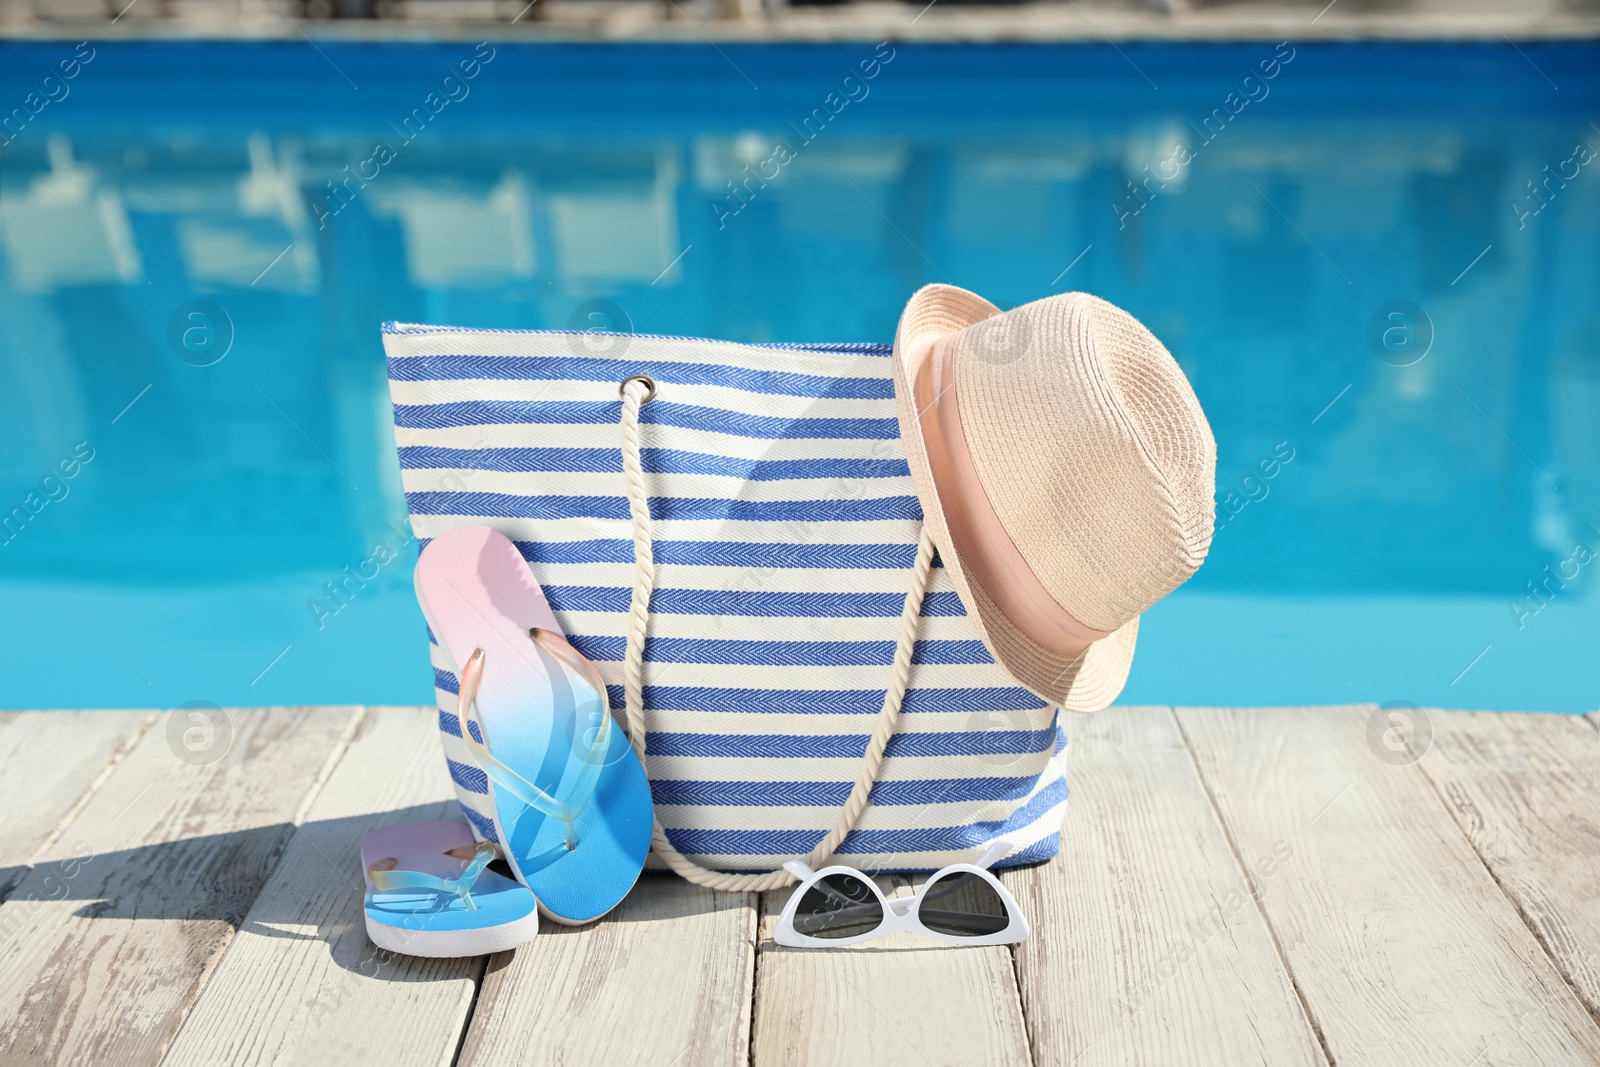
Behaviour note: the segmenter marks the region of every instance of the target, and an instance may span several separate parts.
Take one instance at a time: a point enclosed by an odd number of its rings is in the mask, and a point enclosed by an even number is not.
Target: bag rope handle
[[[641,405],[655,396],[655,383],[644,376],[633,376],[621,384],[622,459],[633,530],[636,570],[629,615],[624,666],[625,711],[630,740],[643,768],[646,764],[647,731],[643,703],[643,659],[655,573],[649,500],[642,469],[639,421]],[[857,824],[876,780],[888,743],[895,731],[908,684],[922,603],[929,583],[934,547],[925,525],[921,532],[910,586],[905,597],[890,683],[862,761],[861,770],[834,826],[804,859],[808,867],[820,868]],[[713,870],[688,859],[672,845],[658,819],[654,823],[652,848],[668,867],[687,880],[712,889],[731,892],[755,892],[778,889],[794,881],[794,875],[782,869],[768,873],[735,874]]]

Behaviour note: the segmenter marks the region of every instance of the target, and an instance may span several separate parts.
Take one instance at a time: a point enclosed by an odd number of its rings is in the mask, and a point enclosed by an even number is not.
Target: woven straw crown
[[[916,293],[902,316],[895,346],[897,400],[912,473],[941,556],[989,648],[1016,679],[1043,698],[1075,711],[1102,708],[1120,692],[1131,662],[1139,614],[1193,574],[1205,557],[1212,535],[1215,443],[1196,396],[1176,362],[1151,332],[1125,311],[1086,293],[1059,294],[1004,313],[965,289],[935,285]],[[912,398],[906,358],[914,338],[958,332],[952,361],[963,436],[989,504],[1038,582],[1063,611],[1087,627],[1112,632],[1073,658],[1041,646],[1007,618],[954,556]]]

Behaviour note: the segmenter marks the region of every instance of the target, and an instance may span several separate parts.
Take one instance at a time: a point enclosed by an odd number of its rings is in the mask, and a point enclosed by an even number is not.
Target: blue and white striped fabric
[[[460,525],[489,525],[518,543],[570,640],[596,664],[620,710],[626,621],[634,575],[633,536],[622,470],[619,383],[632,374],[650,375],[660,391],[642,410],[643,465],[650,492],[657,569],[645,658],[648,764],[658,815],[675,847],[700,863],[723,870],[770,870],[816,846],[848,795],[884,699],[922,517],[898,434],[887,345],[757,346],[682,338],[464,329],[389,323],[384,328],[399,458],[414,531],[422,543]],[[842,861],[879,870],[929,870],[973,857],[1002,835],[1022,844],[1005,864],[1037,861],[1055,854],[1066,799],[1065,740],[1054,709],[1011,681],[976,638],[948,575],[936,566],[924,604],[908,693],[868,808],[838,851]],[[458,679],[445,651],[434,642],[432,654],[444,747],[462,806],[480,835],[493,837],[485,780],[463,748],[453,704]]]

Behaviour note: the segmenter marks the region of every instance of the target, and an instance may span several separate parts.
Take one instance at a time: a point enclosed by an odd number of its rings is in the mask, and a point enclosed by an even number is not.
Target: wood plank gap
[[[477,1011],[490,958],[486,956],[480,959],[473,975],[474,984],[470,1003],[463,1019],[454,1052],[450,1060],[451,1067],[458,1067]]]
[[[0,748],[11,749],[32,744],[64,743],[79,755],[96,746],[94,737],[86,741],[71,727],[78,723],[93,722],[95,728],[107,727],[112,734],[142,713],[145,717],[102,757],[105,761],[94,768],[93,773],[49,824],[29,826],[29,814],[50,806],[49,793],[35,791],[69,789],[73,780],[81,778],[82,761],[69,754],[64,760],[43,764],[50,768],[48,783],[25,768],[9,773],[0,768],[0,807],[11,811],[6,833],[0,833],[0,904],[9,898],[15,887],[31,874],[38,858],[51,848],[159,715],[154,709],[94,711],[29,711],[0,714]],[[17,738],[18,731],[35,733],[33,737]],[[38,835],[27,841],[18,840],[19,835]],[[62,733],[61,738],[50,738],[52,732]]]
[[[1028,1063],[1030,1054],[1009,950],[1002,946],[952,948],[899,932],[859,945],[821,950],[786,948],[772,941],[777,922],[793,886],[761,894],[758,956],[764,956],[753,1003],[753,1067],[793,1067],[814,1063],[868,1062],[945,1064],[971,1066]],[[902,875],[878,875],[874,880],[890,898],[908,894],[913,880]],[[1009,995],[995,989],[1009,983]]]
[[[1553,967],[1570,988],[1578,1002],[1588,1013],[1600,1032],[1600,1009],[1590,1003],[1565,966],[1564,961],[1555,951],[1522,903],[1500,877],[1495,868],[1469,839],[1470,843],[1491,879],[1500,890],[1551,962]]]
[[[343,732],[333,745],[329,746],[330,751],[299,805],[292,814],[283,813],[269,798],[257,791],[260,798],[282,814],[291,831],[284,836],[273,859],[273,871],[291,842],[298,835],[309,811],[349,749],[352,741],[365,724],[370,708],[366,706],[358,706]],[[338,865],[331,858],[324,856],[331,864]]]
[[[1179,1062],[1200,1067],[1327,1067],[1327,1061],[1261,915],[1244,905],[1265,883],[1248,879],[1213,811],[1169,707],[1121,707],[1074,720],[1069,738],[1071,791],[1059,855],[1049,863],[1000,873],[1034,926],[1032,936],[1016,948],[1033,1058],[1040,1064],[1078,1064],[1082,1067],[1158,1067]],[[1249,866],[1278,893],[1295,854],[1268,847]]]
[[[1600,1029],[1600,1010],[1589,1004],[1579,987],[1568,973],[1563,961],[1548,942],[1543,932],[1518,897],[1504,882],[1494,866],[1484,855],[1479,845],[1453,809],[1438,782],[1427,769],[1423,767],[1423,776],[1428,781],[1441,805],[1460,828],[1469,846],[1490,879],[1500,891],[1534,939],[1549,959],[1552,965],[1596,1024]],[[1422,754],[1416,752],[1411,740],[1407,738],[1407,749],[1420,761]]]
[[[762,894],[747,894],[749,905],[745,913],[744,941],[746,945],[749,977],[744,988],[744,999],[740,1011],[740,1024],[744,1041],[739,1043],[745,1054],[746,1067],[754,1063],[755,1010],[757,985],[755,978],[761,955],[760,945]]]
[[[1319,1017],[1313,1009],[1284,949],[1279,932],[1258,898],[1253,897],[1252,902],[1263,923],[1278,960],[1289,980],[1301,1009],[1325,1060],[1331,1067],[1335,1062]],[[1233,831],[1224,816],[1211,783],[1201,769],[1195,746],[1175,708],[1170,706],[1166,709],[1176,727],[1195,774],[1208,801],[1212,815],[1228,843],[1230,851],[1242,875],[1253,884],[1253,880],[1246,866],[1241,849]]]
[[[757,894],[754,911],[755,928],[752,932],[752,942],[754,949],[751,960],[751,979],[748,991],[749,995],[748,1012],[749,1025],[746,1040],[745,1067],[754,1067],[756,1060],[756,1034],[757,1030],[756,1005],[757,992],[760,987],[764,953],[760,949],[760,930],[764,906],[764,894]]]
[[[674,1064],[680,1067],[739,1067],[748,1056],[757,902],[752,894],[715,892],[666,873],[646,873],[616,909],[599,921],[578,928],[544,921],[539,934],[514,951],[491,957],[458,1063],[463,1067],[514,1062],[560,1063],[567,1067],[610,1067],[621,1064]]]
[[[444,1067],[459,1053],[465,1018],[476,992],[484,958],[426,959],[377,948],[367,939],[358,849],[363,836],[376,827],[413,820],[448,818],[467,832],[438,751],[436,713],[432,707],[368,707],[345,752],[296,831],[166,1054],[165,1067],[208,1067],[212,1064],[383,1064],[387,1067]]]
[[[290,830],[280,836],[275,848],[268,856],[267,873],[258,887],[257,894],[268,884],[294,838],[301,833],[301,825],[314,800],[326,784],[367,714],[367,706],[357,706],[346,727],[333,745],[293,815],[288,815],[262,791],[251,783],[245,782],[257,797],[282,816]],[[160,1047],[158,1056],[163,1058],[176,1042],[193,1009],[199,1002],[224,956],[237,938],[239,928],[235,928],[231,936],[219,940],[213,952],[202,966],[193,995],[177,1012],[177,1024],[165,1044]]]
[[[295,809],[360,708],[227,709],[204,750],[184,746],[164,730],[149,729],[0,909],[0,1058],[70,1064],[103,1062],[113,1056],[122,1067],[153,1064],[165,1050],[276,864],[289,833],[281,809]]]
[[[1418,751],[1412,735],[1406,735],[1407,749],[1433,790],[1440,803],[1452,817],[1488,875],[1507,900],[1595,1024],[1600,1029],[1600,996],[1594,988],[1586,988],[1574,972],[1575,962],[1551,942],[1551,931],[1530,909],[1527,896],[1508,881],[1512,873],[1502,871],[1498,862],[1488,855],[1463,807],[1468,807],[1488,820],[1493,816],[1515,818],[1515,811],[1495,810],[1480,802],[1483,798],[1465,795],[1470,782],[1459,784],[1462,794],[1454,804],[1449,786],[1438,767],[1446,760],[1438,743]],[[1431,711],[1445,730],[1453,722],[1469,734],[1473,734],[1472,720],[1481,714],[1516,716],[1530,723],[1539,721],[1543,715],[1524,713],[1476,713],[1443,709],[1421,709],[1425,714]],[[1521,752],[1528,751],[1522,738],[1512,737],[1506,740]],[[1600,724],[1583,715],[1575,717],[1600,731]],[[1594,950],[1585,947],[1584,951],[1593,971]],[[1495,769],[1508,779],[1512,769],[1497,765]],[[1495,726],[1504,726],[1508,720],[1497,720]],[[1445,736],[1441,731],[1434,731],[1437,739]],[[1434,759],[1426,758],[1432,750]]]
[[[371,706],[359,706],[340,737],[333,745],[318,774],[290,820],[290,824],[297,829],[301,826],[315,801],[330,780],[335,770],[348,751],[353,740],[364,727],[371,710]]]
[[[1282,950],[1295,961],[1306,999],[1324,1014],[1324,1033],[1335,1060],[1403,1067],[1426,1061],[1600,1064],[1600,1036],[1588,1011],[1484,870],[1460,826],[1425,778],[1418,780],[1403,751],[1375,738],[1371,704],[1301,708],[1175,708],[1225,817],[1244,849],[1288,836],[1299,842],[1300,868],[1262,903],[1282,936]]]
[[[90,802],[94,796],[143,737],[159,718],[160,713],[152,711],[137,730],[128,737],[113,754],[108,763],[61,818],[46,838],[42,840],[38,850],[30,861],[30,868],[37,858],[55,846],[68,826]]]
[[[1023,1024],[1022,1037],[1024,1047],[1027,1053],[1027,1063],[1032,1067],[1038,1067],[1039,1063],[1034,1044],[1026,998],[1022,994],[1023,977],[1019,960],[1018,946],[1014,944],[1005,946],[1010,957],[1013,980],[1018,1012]]]
[[[367,713],[367,706],[357,706],[343,731],[329,748],[323,764],[312,780],[293,816],[288,815],[254,784],[244,781],[257,797],[282,816],[289,828],[287,833],[281,834],[273,851],[268,854],[266,875],[258,885],[256,895],[246,907],[245,917],[229,936],[220,939],[210,957],[203,963],[191,998],[177,1010],[177,1024],[164,1044],[158,1050],[158,1063],[170,1051],[181,1035],[191,1013],[199,1002],[223,958],[234,943],[243,924],[260,893],[268,884],[294,838],[299,834],[301,825],[316,796],[324,787]],[[176,713],[170,709],[166,714]]]

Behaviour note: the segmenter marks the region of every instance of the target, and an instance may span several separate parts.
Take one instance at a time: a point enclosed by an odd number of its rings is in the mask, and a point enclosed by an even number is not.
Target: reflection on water
[[[7,385],[1,470],[6,596],[29,623],[11,646],[12,706],[429,700],[409,582],[410,550],[374,576],[367,565],[402,513],[377,325],[386,318],[505,327],[617,326],[586,311],[607,300],[639,331],[756,340],[885,340],[915,286],[948,279],[1008,305],[1079,287],[1127,306],[1163,338],[1191,377],[1219,438],[1219,532],[1210,562],[1149,620],[1129,697],[1172,702],[1306,703],[1403,697],[1469,706],[1593,707],[1596,676],[1575,653],[1595,636],[1587,555],[1600,552],[1600,180],[1577,146],[1600,150],[1595,49],[1392,48],[1302,48],[1264,80],[1275,46],[1106,49],[900,49],[835,112],[827,99],[877,46],[734,50],[499,49],[460,96],[415,134],[396,126],[474,46],[310,50],[105,46],[63,99],[0,149],[0,361]],[[20,100],[56,45],[0,48],[0,94]]]

